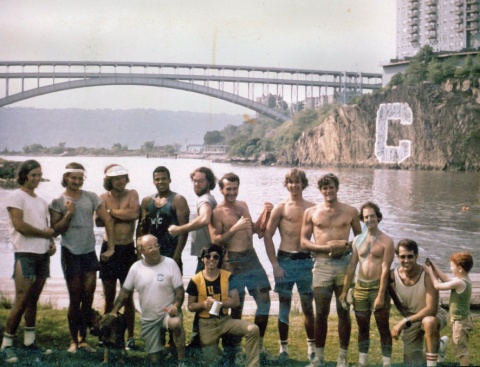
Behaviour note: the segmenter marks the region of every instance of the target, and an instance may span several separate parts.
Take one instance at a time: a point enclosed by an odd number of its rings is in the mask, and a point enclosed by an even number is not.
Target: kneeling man
[[[416,242],[410,239],[403,239],[396,245],[395,252],[401,267],[391,270],[390,277],[390,289],[392,298],[399,311],[405,317],[392,328],[392,336],[397,340],[401,334],[404,345],[404,364],[410,366],[422,366],[425,362],[425,357],[423,353],[424,341],[424,335],[426,340],[426,356],[427,366],[436,366],[437,362],[440,337],[440,330],[445,327],[448,321],[448,315],[446,311],[439,307],[439,292],[434,288],[432,280],[421,265],[417,264],[418,254],[418,246]]]
[[[179,360],[179,367],[184,366],[185,352],[185,337],[181,313],[181,309],[184,299],[184,288],[180,269],[174,260],[160,254],[157,238],[152,235],[145,235],[137,240],[137,247],[144,258],[133,264],[129,271],[126,279],[116,300],[111,314],[116,315],[135,288],[138,292],[141,311],[141,336],[145,343],[146,350],[152,363],[159,362],[160,353],[164,348],[161,341],[161,329],[168,329],[172,330]]]
[[[189,311],[198,313],[200,318],[199,322],[200,340],[203,349],[204,363],[207,367],[213,365],[219,340],[224,335],[231,335],[244,336],[246,340],[245,349],[247,353],[246,367],[259,367],[259,327],[253,323],[245,320],[233,319],[228,314],[228,309],[238,307],[240,303],[238,290],[232,287],[232,280],[234,276],[229,272],[220,268],[223,258],[223,249],[217,245],[211,245],[203,254],[202,258],[204,265],[204,270],[200,271],[192,278],[187,287]],[[219,310],[212,309],[213,303],[222,302]]]

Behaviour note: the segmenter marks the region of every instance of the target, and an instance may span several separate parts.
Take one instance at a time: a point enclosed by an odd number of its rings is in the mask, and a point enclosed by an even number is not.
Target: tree
[[[205,133],[204,138],[204,144],[207,145],[211,145],[222,144],[224,141],[224,136],[220,131],[216,130],[212,131],[209,131]]]
[[[151,153],[154,149],[155,146],[154,141],[146,141],[141,147],[141,152],[144,153]]]

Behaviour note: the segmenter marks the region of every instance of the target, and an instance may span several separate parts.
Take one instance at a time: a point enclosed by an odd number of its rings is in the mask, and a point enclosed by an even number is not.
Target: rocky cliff
[[[338,108],[313,130],[305,131],[293,147],[283,152],[278,158],[278,163],[291,165],[336,166],[414,169],[457,170],[480,170],[480,94],[478,90],[464,83],[455,84],[450,82],[442,87],[428,83],[412,87],[402,87],[365,96],[355,105],[345,105]],[[390,109],[394,106],[393,113],[382,114],[381,110]],[[385,150],[393,150],[387,159]],[[399,107],[408,113],[397,113]],[[403,125],[405,119],[410,120],[407,125]],[[380,142],[382,138],[386,139],[385,143]]]

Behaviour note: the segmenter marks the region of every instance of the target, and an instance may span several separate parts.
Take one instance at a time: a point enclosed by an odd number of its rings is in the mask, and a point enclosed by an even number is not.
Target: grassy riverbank
[[[55,350],[52,355],[43,357],[39,362],[33,356],[23,353],[20,348],[16,350],[19,358],[18,366],[35,366],[90,367],[102,365],[103,355],[100,349],[94,354],[87,355],[80,351],[75,355],[69,355],[66,351],[70,341],[66,318],[66,310],[59,310],[43,304],[38,311],[37,334],[37,340],[40,345]],[[297,310],[293,310],[290,321],[290,360],[288,366],[297,367],[307,366],[306,337],[303,327],[303,318]],[[334,367],[338,349],[337,321],[335,315],[331,315],[329,323],[329,332],[326,351],[327,366]],[[474,318],[475,327],[470,339],[470,361],[472,365],[480,365],[480,340],[479,336],[480,322],[480,315],[476,314]],[[265,347],[274,354],[278,354],[278,346],[277,317],[271,316],[265,340]],[[381,357],[378,332],[372,317],[370,366],[381,366]],[[356,343],[357,337],[357,324],[352,320],[353,326],[348,361],[353,366],[357,361],[358,351]],[[130,352],[125,364],[127,366],[146,366],[150,364],[145,361],[145,352]],[[392,361],[394,366],[402,367],[402,341],[394,341]],[[455,360],[451,343],[447,350],[447,363],[441,364],[445,366],[455,366]],[[184,323],[188,341],[193,316],[186,310]],[[0,304],[0,325],[4,326],[9,310]],[[20,327],[15,343],[17,347],[23,340],[23,332]],[[401,318],[395,309],[392,313],[391,326]],[[89,335],[88,340],[93,347],[99,340]],[[441,334],[451,336],[451,329],[449,325]],[[140,327],[137,316],[136,338],[139,338]],[[169,362],[161,365],[170,366],[176,366],[176,363]],[[143,344],[141,340],[137,340],[137,345],[143,348]],[[2,355],[0,364],[2,364],[4,356]],[[199,365],[191,361],[192,366]],[[110,363],[115,366],[115,360]],[[252,316],[246,318],[251,320]]]

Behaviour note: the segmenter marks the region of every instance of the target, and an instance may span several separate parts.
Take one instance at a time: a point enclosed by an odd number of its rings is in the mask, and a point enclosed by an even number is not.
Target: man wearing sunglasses
[[[219,245],[211,245],[208,249],[203,251],[202,260],[204,264],[204,269],[196,274],[190,281],[186,291],[188,295],[188,309],[192,312],[196,312],[199,316],[200,339],[203,350],[203,359],[204,365],[209,366],[213,365],[217,354],[219,338],[227,334],[245,337],[246,342],[245,349],[247,353],[245,367],[259,367],[259,327],[253,323],[245,320],[232,319],[228,314],[228,309],[236,307],[240,304],[239,294],[233,280],[234,276],[229,272],[220,268],[222,264],[223,250]],[[221,303],[220,308],[216,310],[219,301]]]
[[[416,242],[410,239],[403,239],[396,246],[395,251],[400,267],[390,271],[390,293],[396,306],[404,318],[392,328],[392,336],[397,340],[401,335],[404,346],[404,363],[409,366],[424,366],[426,356],[427,366],[436,366],[437,362],[440,337],[440,330],[445,327],[448,321],[448,315],[446,311],[439,307],[439,292],[435,289],[431,278],[424,270],[424,266],[417,264],[418,256],[418,246]],[[426,355],[423,354],[424,344],[424,337],[426,341],[425,345]]]

